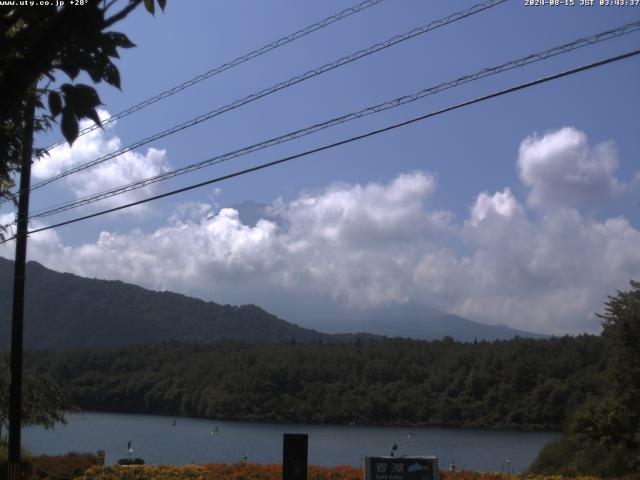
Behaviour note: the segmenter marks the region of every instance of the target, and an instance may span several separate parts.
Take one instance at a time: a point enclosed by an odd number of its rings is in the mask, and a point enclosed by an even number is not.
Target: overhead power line
[[[125,117],[150,105],[173,95],[216,75],[269,52],[292,42],[350,16],[380,3],[385,0],[367,0],[343,10],[309,26],[272,42],[190,79],[184,82],[136,104],[102,121],[103,126],[119,119]],[[94,124],[78,132],[78,136],[84,135],[100,127]],[[65,143],[66,139],[61,139],[45,148],[49,150]]]
[[[400,106],[466,83],[553,57],[586,46],[591,45],[640,30],[640,20],[616,28],[578,39],[574,41],[539,52],[506,62],[497,66],[486,68],[474,73],[424,89],[412,94],[400,97],[354,112],[344,115],[258,143],[167,172],[68,202],[36,211],[31,215],[31,219],[45,217],[90,204],[128,192],[142,188],[152,184],[214,165],[311,134],[324,129]]]
[[[581,72],[589,70],[639,55],[640,48],[626,53],[541,78],[470,100],[398,123],[346,139],[252,167],[158,195],[94,213],[78,217],[51,225],[31,230],[28,234],[33,234],[71,224],[150,202],[209,185],[271,167],[316,153],[367,138],[402,127],[455,110],[538,85]],[[12,237],[1,242],[0,245],[16,238]]]
[[[403,34],[394,36],[386,41],[374,45],[302,74],[294,77],[224,106],[216,109],[141,140],[101,157],[77,166],[66,171],[48,178],[35,184],[31,187],[32,191],[67,176],[92,167],[123,154],[131,150],[198,124],[229,111],[266,96],[337,68],[420,35],[491,8],[505,2],[507,0],[488,0],[462,11],[454,13],[442,19],[433,21],[428,24],[413,29]],[[3,200],[0,204],[4,203],[9,200]]]

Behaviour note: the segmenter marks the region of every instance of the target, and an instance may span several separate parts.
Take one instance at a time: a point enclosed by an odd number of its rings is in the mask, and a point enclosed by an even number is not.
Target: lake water
[[[399,447],[395,455],[437,455],[443,470],[453,459],[458,468],[482,471],[506,471],[508,459],[509,470],[519,472],[525,470],[545,443],[557,438],[558,434],[545,432],[524,432],[426,428],[263,424],[206,420],[193,418],[176,418],[161,416],[86,412],[82,414],[73,413],[67,416],[68,423],[51,430],[34,427],[22,429],[23,444],[35,454],[61,454],[71,451],[83,452],[105,450],[107,463],[111,464],[127,456],[127,442],[132,440],[135,457],[143,458],[149,464],[226,463],[238,461],[246,452],[249,463],[282,463],[282,433],[307,433],[309,437],[309,463],[330,466],[342,464],[360,466],[364,456],[380,456],[389,454],[394,443]]]

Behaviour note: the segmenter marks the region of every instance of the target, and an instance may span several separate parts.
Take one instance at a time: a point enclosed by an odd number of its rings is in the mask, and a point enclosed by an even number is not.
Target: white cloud
[[[491,217],[505,218],[508,219],[521,215],[524,213],[522,208],[513,195],[510,188],[506,187],[502,192],[497,192],[491,197],[486,191],[478,195],[474,204],[471,209],[471,216],[470,221],[472,225],[476,226],[485,221],[489,221]]]
[[[268,210],[268,216],[251,227],[242,223],[235,209],[216,210],[210,203],[194,203],[178,208],[163,227],[151,232],[101,233],[97,242],[73,247],[65,246],[54,232],[31,236],[29,253],[49,267],[92,277],[119,279],[158,289],[169,289],[225,303],[257,303],[283,311],[297,302],[309,302],[306,308],[320,308],[326,299],[360,308],[417,302],[476,319],[528,330],[558,334],[600,330],[594,313],[600,311],[607,294],[626,288],[629,278],[640,279],[640,232],[623,217],[596,220],[572,208],[545,209],[544,216],[527,210],[508,187],[496,193],[481,192],[472,203],[468,218],[457,220],[450,212],[433,209],[428,202],[438,186],[435,175],[418,171],[400,175],[386,184],[334,184],[319,192],[307,193],[288,203],[278,199]],[[531,138],[523,143],[526,175],[532,181],[529,201],[543,189],[548,198],[561,198],[552,188],[566,188],[566,182],[552,182],[538,166],[550,164],[541,151],[561,162],[567,159],[558,154],[557,139],[572,135],[579,145],[582,137],[565,129],[545,137],[553,140],[544,148]],[[595,158],[593,152],[578,159]],[[575,188],[570,197],[579,197]],[[0,254],[12,255],[5,249]]]
[[[558,333],[598,330],[598,323],[593,314],[600,311],[607,294],[626,287],[630,278],[640,278],[640,232],[622,218],[609,219],[602,222],[586,218],[576,210],[562,209],[536,220],[521,220],[515,225],[505,218],[501,225],[492,224],[466,225],[464,236],[472,253],[466,257],[452,256],[456,269],[446,273],[451,277],[450,289],[458,295],[447,303],[453,311],[463,316],[498,320],[532,330]]]
[[[414,234],[424,220],[423,202],[436,188],[435,176],[421,172],[400,175],[388,185],[373,183],[364,186],[358,185],[337,184],[316,195],[304,195],[287,205],[280,204],[275,209],[275,213],[286,218],[291,223],[291,234],[303,239],[307,236],[320,238],[330,242],[346,243],[370,242],[376,240],[383,242],[395,241],[404,236]]]
[[[618,167],[617,153],[612,142],[601,143],[592,147],[588,142],[586,134],[572,127],[567,127],[541,135],[531,135],[522,142],[519,149],[518,168],[520,178],[524,185],[530,188],[528,204],[533,207],[545,208],[552,207],[576,207],[589,206],[610,198],[624,189],[623,184],[613,175]]]
[[[149,147],[144,155],[135,151],[130,151],[89,169],[65,177],[59,181],[74,194],[76,199],[114,188],[168,171],[170,169],[166,156],[166,151]],[[35,162],[32,168],[32,177],[37,181],[46,179],[80,165],[111,153],[122,148],[122,141],[112,133],[116,121],[106,125],[104,130],[96,129],[78,138],[70,148],[66,143],[52,150],[49,155]],[[102,201],[101,206],[112,206],[133,201],[150,195],[156,192],[157,184]],[[88,120],[83,120],[80,125],[81,129],[93,124]],[[108,117],[108,113],[101,109],[99,113],[102,119]],[[140,211],[141,207],[127,211]]]

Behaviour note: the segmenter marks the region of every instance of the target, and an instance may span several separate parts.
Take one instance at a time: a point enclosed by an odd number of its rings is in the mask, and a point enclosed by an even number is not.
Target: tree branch
[[[103,6],[103,12],[105,12],[106,13],[108,9],[112,7],[118,0],[111,0],[107,2],[106,0],[105,0]]]
[[[110,17],[106,19],[104,24],[106,28],[123,19],[140,4],[143,0],[131,0],[131,2],[119,12]]]

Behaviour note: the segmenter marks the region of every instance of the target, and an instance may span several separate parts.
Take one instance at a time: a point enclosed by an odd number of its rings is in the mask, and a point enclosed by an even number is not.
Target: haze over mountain
[[[305,292],[297,292],[296,302],[268,294],[252,300],[279,316],[295,323],[331,333],[343,333],[361,331],[379,335],[408,337],[427,340],[440,339],[447,335],[461,341],[505,339],[509,339],[518,335],[523,337],[544,338],[548,336],[516,329],[503,325],[488,325],[442,311],[431,306],[415,302],[387,304],[366,308],[351,307],[327,295],[323,296],[317,291],[305,296]],[[277,224],[280,228],[284,227],[283,218],[275,213],[267,204],[251,201],[228,205],[237,211],[239,219],[243,225],[254,227],[260,219],[266,219]]]
[[[346,324],[356,327],[356,331],[363,331],[377,335],[406,337],[430,340],[441,339],[447,335],[461,341],[510,339],[516,336],[535,338],[547,338],[548,336],[516,329],[503,325],[488,325],[472,321],[458,315],[446,313],[425,305],[415,304],[403,304],[401,305],[389,305],[357,312],[348,311],[350,322]],[[325,331],[334,332],[346,332],[345,327],[327,324]]]
[[[148,344],[174,340],[184,342],[213,342],[224,338],[252,342],[332,342],[353,339],[350,335],[345,335],[348,324],[361,326],[368,333],[429,339],[438,339],[448,335],[463,341],[502,339],[536,335],[502,326],[487,326],[425,307],[411,305],[379,309],[374,312],[359,312],[360,318],[350,317],[352,322],[337,329],[338,312],[333,311],[327,317],[327,327],[344,333],[332,335],[303,327],[283,320],[255,305],[232,306],[209,302],[175,293],[154,291],[118,281],[91,279],[50,270],[36,262],[28,262],[27,267],[25,322],[25,342],[28,348],[60,350],[80,347],[109,348],[135,344]],[[0,310],[4,325],[0,331],[0,345],[7,347],[9,340],[12,294],[13,262],[0,257]],[[323,312],[308,312],[316,317]]]

